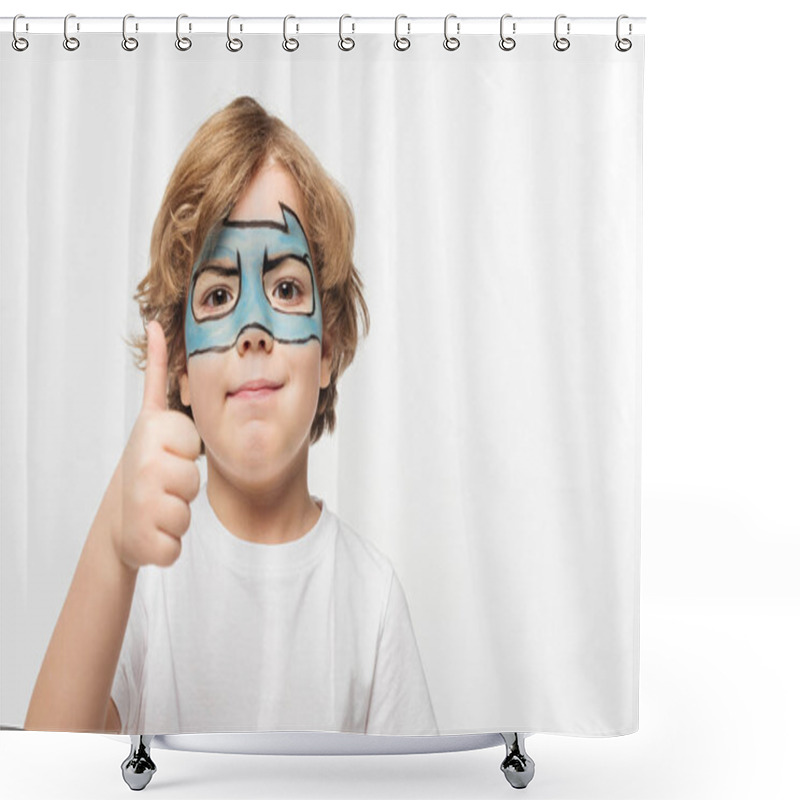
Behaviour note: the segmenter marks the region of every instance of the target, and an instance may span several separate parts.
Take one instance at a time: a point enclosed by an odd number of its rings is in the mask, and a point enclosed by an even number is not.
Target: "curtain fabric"
[[[618,52],[613,34],[576,36],[562,54],[547,36],[520,36],[512,52],[499,49],[496,36],[464,36],[458,51],[446,52],[440,35],[416,35],[408,52],[395,51],[390,35],[360,35],[350,53],[339,50],[336,34],[307,36],[293,54],[280,48],[280,36],[249,37],[240,53],[226,51],[224,35],[195,36],[191,50],[177,52],[172,34],[148,34],[135,52],[124,52],[117,35],[87,34],[76,52],[65,52],[59,36],[37,37],[25,53],[2,47],[0,157],[2,169],[0,513],[2,557],[2,724],[20,727],[89,528],[141,408],[143,379],[123,338],[143,331],[134,292],[148,269],[151,231],[170,175],[182,151],[205,120],[239,96],[249,95],[296,131],[350,198],[356,227],[353,261],[363,281],[371,328],[338,383],[337,428],[309,449],[308,490],[388,560],[402,589],[439,734],[521,731],[605,737],[638,729],[640,507],[643,37],[634,36],[630,52]],[[281,685],[259,688],[262,694],[280,695]],[[206,479],[206,456],[197,461]]]

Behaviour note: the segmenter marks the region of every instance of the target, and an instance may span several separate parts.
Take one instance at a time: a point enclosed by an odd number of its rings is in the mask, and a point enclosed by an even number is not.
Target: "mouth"
[[[271,381],[263,380],[246,382],[233,391],[228,393],[227,397],[233,399],[252,400],[263,399],[271,396],[281,389],[283,384]]]

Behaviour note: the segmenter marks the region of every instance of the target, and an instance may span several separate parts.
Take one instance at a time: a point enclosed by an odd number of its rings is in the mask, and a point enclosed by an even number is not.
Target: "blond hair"
[[[238,97],[203,123],[179,158],[168,184],[152,230],[149,272],[138,285],[134,299],[138,302],[143,325],[156,318],[164,330],[168,353],[168,407],[192,415],[191,407],[182,405],[178,378],[186,369],[184,318],[191,270],[212,227],[226,217],[261,167],[272,159],[283,165],[296,181],[304,201],[308,237],[322,309],[324,340],[333,353],[330,385],[320,390],[317,408],[311,431],[312,445],[326,431],[333,432],[336,420],[337,379],[354,358],[358,337],[358,314],[362,316],[364,335],[369,331],[369,314],[362,290],[362,281],[352,259],[355,230],[354,216],[347,196],[300,137],[279,118],[266,112],[254,98],[244,96]],[[146,333],[125,341],[135,352],[136,367],[145,369],[147,354]]]

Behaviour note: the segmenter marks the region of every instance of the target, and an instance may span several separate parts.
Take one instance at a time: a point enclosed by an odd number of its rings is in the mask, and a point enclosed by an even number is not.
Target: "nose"
[[[262,328],[251,326],[242,331],[237,340],[236,347],[239,355],[243,355],[248,350],[253,350],[257,351],[263,348],[265,352],[270,353],[273,347],[274,340],[271,334]]]

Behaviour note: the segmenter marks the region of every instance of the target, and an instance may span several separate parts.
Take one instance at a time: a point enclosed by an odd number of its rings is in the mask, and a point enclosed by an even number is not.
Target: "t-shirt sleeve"
[[[131,608],[112,686],[111,697],[119,712],[122,734],[135,734],[139,733],[141,703],[143,690],[144,666],[146,657],[148,620],[145,600],[143,568],[140,568],[132,600]]]
[[[403,588],[393,569],[388,595],[383,625],[380,635],[366,728],[366,733],[389,735],[438,735],[438,730]]]

